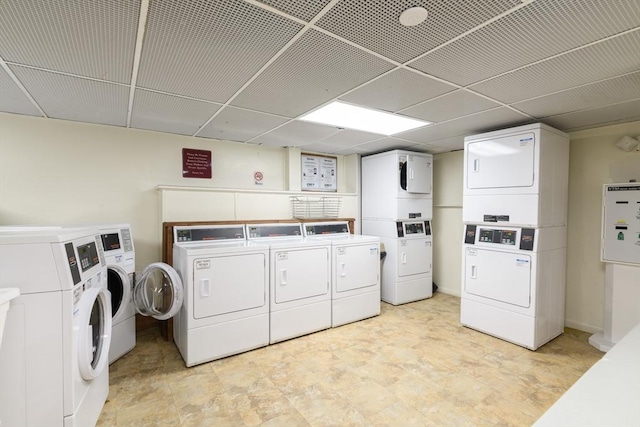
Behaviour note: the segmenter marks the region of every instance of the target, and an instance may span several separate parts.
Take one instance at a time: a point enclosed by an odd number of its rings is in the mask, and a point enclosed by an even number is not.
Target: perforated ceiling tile
[[[349,148],[361,154],[372,154],[396,149],[417,151],[412,148],[420,145],[418,144],[407,141],[399,140],[392,137],[385,137],[378,140],[366,143]]]
[[[17,66],[9,66],[35,100],[49,117],[77,121],[110,125],[125,126],[128,104],[129,87],[117,84],[107,83],[48,72]]]
[[[5,112],[37,116],[42,116],[39,111],[4,69],[0,67],[0,111]]]
[[[138,84],[144,87],[206,100],[225,102],[303,27],[285,18],[240,0],[212,1],[191,1],[153,0],[150,5],[147,27],[143,49]]]
[[[329,146],[346,148],[382,138],[382,135],[349,129],[344,129],[322,140],[321,143]]]
[[[234,105],[289,117],[295,117],[393,68],[391,64],[375,56],[314,30],[309,30],[272,64],[237,97],[231,102]]]
[[[465,135],[460,135],[448,138],[431,142],[428,146],[433,146],[438,147],[439,151],[436,152],[444,152],[458,150],[464,150],[464,139]]]
[[[473,90],[506,103],[510,103],[531,98],[614,76],[635,71],[640,69],[640,31],[635,31],[626,35],[622,36],[559,56],[470,87]]]
[[[207,125],[195,136],[198,136],[233,141],[245,142],[289,120],[285,118],[237,108],[227,106]]]
[[[455,87],[405,69],[397,69],[340,98],[341,99],[355,104],[394,112],[430,98],[452,91]]]
[[[316,0],[312,1],[304,0],[260,0],[260,2],[268,5],[288,14],[308,22],[312,19],[328,4],[330,0]]]
[[[269,146],[301,146],[307,144],[318,142],[327,137],[335,133],[341,131],[337,128],[303,121],[293,121],[285,125],[253,140],[251,142]]]
[[[410,116],[433,122],[439,122],[493,108],[501,105],[464,90],[458,90],[437,98],[404,110],[400,113]]]
[[[518,103],[512,104],[514,108],[536,117],[543,117],[561,114],[600,106],[628,101],[640,98],[640,71],[629,75],[579,87],[554,94]]]
[[[393,1],[383,0],[342,0],[318,21],[317,25],[355,43],[399,62],[405,62],[470,29],[513,7],[514,3],[510,0],[494,0],[490,1],[478,0],[461,1],[457,0],[397,0]],[[415,26],[407,27],[400,24],[399,17],[404,10],[420,5],[428,10],[427,21]]]
[[[591,0],[538,0],[460,39],[409,64],[410,66],[425,72],[462,85],[467,85],[577,47],[638,26],[640,19],[640,8],[637,0],[617,0],[613,1]]]
[[[135,46],[140,4],[140,0],[1,0],[0,5],[0,54],[5,61],[19,63],[111,81],[123,83],[130,82]]]
[[[221,105],[177,97],[139,89],[135,93],[131,122],[131,127],[178,134],[193,135],[204,122],[219,109]]]
[[[624,122],[640,120],[640,98],[632,101],[596,108],[558,115],[544,118],[543,122],[566,132]]]
[[[496,130],[513,125],[522,124],[533,121],[523,115],[513,111],[506,107],[501,107],[491,110],[485,111],[446,122],[423,127],[418,129],[397,134],[396,136],[403,139],[417,142],[430,144],[435,141],[454,136],[469,135],[492,130]]]

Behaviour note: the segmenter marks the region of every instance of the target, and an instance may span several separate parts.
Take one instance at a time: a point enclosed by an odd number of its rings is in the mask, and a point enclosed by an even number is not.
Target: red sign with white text
[[[183,148],[182,151],[182,174],[184,178],[212,178],[212,152],[207,150],[203,150]]]

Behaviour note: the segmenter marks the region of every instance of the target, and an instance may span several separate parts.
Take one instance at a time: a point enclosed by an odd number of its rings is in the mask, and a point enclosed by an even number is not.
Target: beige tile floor
[[[136,349],[110,366],[110,395],[97,426],[350,426],[529,426],[604,354],[587,344],[588,334],[572,329],[534,352],[461,326],[459,322],[460,299],[438,292],[433,298],[400,306],[383,305],[380,316],[273,345],[187,369],[174,344],[163,340],[154,328],[139,334]]]

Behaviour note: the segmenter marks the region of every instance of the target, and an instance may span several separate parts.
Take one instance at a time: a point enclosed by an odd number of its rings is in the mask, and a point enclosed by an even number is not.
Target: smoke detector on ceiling
[[[425,21],[428,15],[428,11],[422,7],[412,7],[402,12],[399,18],[400,23],[404,26],[409,27],[418,25]]]
[[[638,151],[640,146],[640,142],[639,140],[629,136],[623,136],[616,144],[616,146],[622,150],[627,152],[634,151]]]

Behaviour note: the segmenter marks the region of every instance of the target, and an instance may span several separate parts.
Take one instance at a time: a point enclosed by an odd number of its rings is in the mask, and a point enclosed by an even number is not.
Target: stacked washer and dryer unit
[[[432,207],[432,155],[428,154],[399,150],[395,150],[363,157],[361,162],[362,178],[362,233],[366,235],[378,236],[387,254],[382,264],[381,300],[396,305],[432,297],[432,242],[431,229]]]
[[[55,228],[0,230],[0,287],[18,287],[21,295],[13,300],[8,316],[0,354],[0,422],[7,426],[90,426],[97,422],[109,391],[108,361],[111,333],[111,300],[107,285],[106,263],[99,234],[95,229],[65,229]]]
[[[543,124],[534,124],[465,137],[463,205],[464,234],[461,303],[461,324],[530,349],[534,350],[562,333],[564,324],[569,146],[568,135]]]

